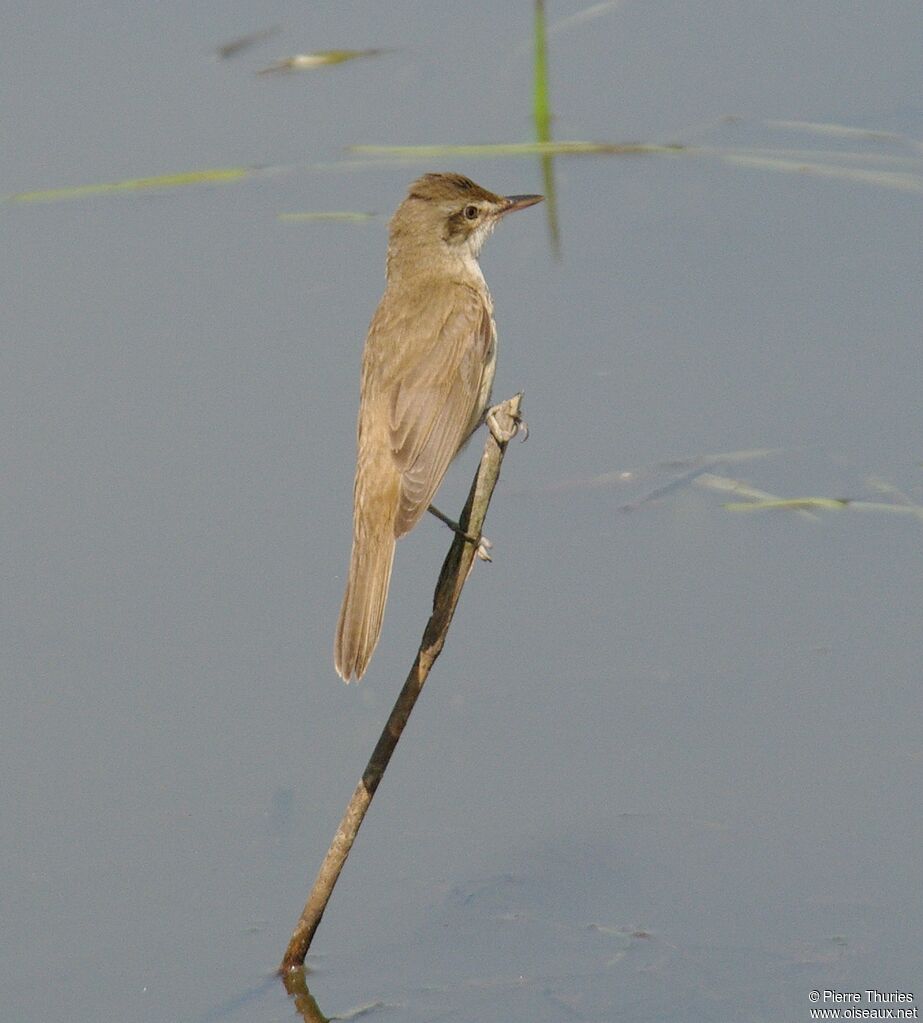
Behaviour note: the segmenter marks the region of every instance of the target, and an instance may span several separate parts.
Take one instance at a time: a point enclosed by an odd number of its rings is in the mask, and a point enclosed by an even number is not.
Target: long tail
[[[334,656],[336,671],[348,683],[353,676],[358,680],[364,674],[378,641],[390,582],[395,546],[392,522],[380,523],[378,528],[369,529],[366,522],[356,522],[354,534],[348,581],[337,627]]]

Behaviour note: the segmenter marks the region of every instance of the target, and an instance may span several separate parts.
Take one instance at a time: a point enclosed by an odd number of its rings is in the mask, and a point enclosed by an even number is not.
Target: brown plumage
[[[428,174],[414,182],[390,222],[386,289],[370,325],[362,362],[352,552],[348,580],[336,634],[335,667],[345,681],[362,677],[377,643],[389,586],[396,540],[412,529],[429,507],[450,463],[487,412],[496,359],[496,332],[490,295],[476,259],[483,243],[503,214],[537,203],[541,196],[497,196],[458,174]]]

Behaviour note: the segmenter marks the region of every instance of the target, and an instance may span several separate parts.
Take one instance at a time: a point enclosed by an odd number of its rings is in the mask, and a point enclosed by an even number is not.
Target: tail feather
[[[373,537],[361,536],[358,529],[354,538],[347,586],[337,627],[334,658],[337,672],[348,683],[351,678],[361,679],[378,642],[389,587],[395,547],[394,532],[390,530]]]

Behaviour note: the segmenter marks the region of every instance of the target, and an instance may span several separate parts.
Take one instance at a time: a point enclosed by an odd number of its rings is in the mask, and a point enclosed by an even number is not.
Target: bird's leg
[[[429,505],[428,511],[447,526],[455,533],[467,542],[475,546],[477,556],[480,560],[490,562],[492,559],[489,552],[493,545],[486,537],[476,537],[465,532],[459,524],[440,511],[435,505]]]
[[[489,409],[485,416],[485,421],[491,434],[498,444],[505,445],[520,432],[522,441],[528,439],[529,431],[526,422],[518,415],[511,415],[504,402]],[[501,416],[506,422],[512,425],[504,425],[501,421]]]

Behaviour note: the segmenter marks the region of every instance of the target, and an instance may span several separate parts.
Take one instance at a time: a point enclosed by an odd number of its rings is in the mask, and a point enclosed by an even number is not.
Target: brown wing
[[[486,374],[492,370],[494,337],[490,310],[479,293],[467,285],[453,283],[436,286],[426,316],[415,324],[413,350],[403,347],[401,372],[390,386],[390,440],[395,466],[401,476],[400,499],[394,528],[397,538],[411,529],[426,511],[450,464],[481,416]]]

